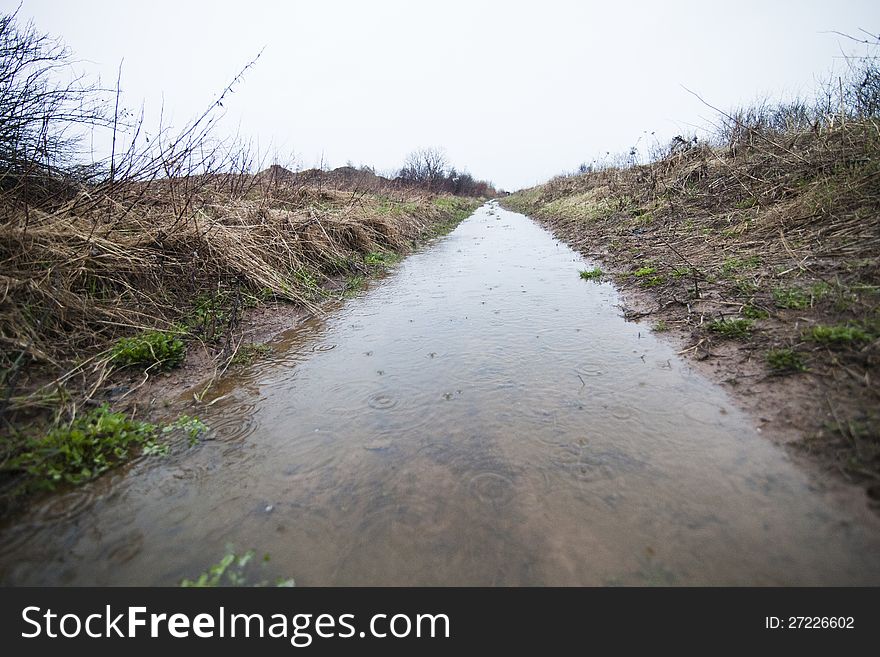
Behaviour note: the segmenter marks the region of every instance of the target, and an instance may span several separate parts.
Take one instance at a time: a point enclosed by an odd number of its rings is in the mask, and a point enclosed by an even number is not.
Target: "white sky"
[[[105,83],[115,83],[117,66],[122,58],[124,102],[137,108],[143,101],[154,122],[163,101],[178,125],[200,113],[243,65],[265,46],[263,57],[228,102],[224,126],[258,139],[262,149],[287,161],[293,152],[301,165],[367,163],[383,170],[399,167],[408,152],[422,146],[443,146],[451,162],[510,190],[531,185],[609,152],[627,151],[646,131],[667,138],[705,122],[713,113],[681,87],[692,88],[715,106],[728,107],[765,95],[808,93],[842,53],[860,52],[858,45],[823,30],[880,32],[880,2],[855,0],[665,1],[497,2],[233,1],[23,0],[21,18],[33,18],[40,30],[62,37],[88,70],[100,73]],[[6,12],[18,3],[1,0]]]

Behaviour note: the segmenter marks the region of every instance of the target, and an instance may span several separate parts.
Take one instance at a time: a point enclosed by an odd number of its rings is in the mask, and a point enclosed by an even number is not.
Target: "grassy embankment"
[[[339,298],[427,238],[450,230],[480,203],[474,199],[444,196],[379,184],[365,191],[353,186],[335,188],[320,180],[303,183],[297,176],[273,173],[254,176],[225,175],[115,185],[111,193],[85,188],[51,209],[7,195],[0,224],[0,321],[0,397],[3,424],[0,435],[0,500],[7,511],[36,491],[81,483],[138,454],[165,454],[175,435],[192,442],[204,429],[196,419],[184,417],[162,427],[146,422],[122,401],[112,408],[101,403],[121,371],[146,379],[185,363],[187,351],[194,346],[213,355],[219,369],[260,356],[262,345],[242,344],[240,322],[247,309],[268,303],[287,303],[313,310],[324,298]]]
[[[802,447],[848,477],[864,482],[872,499],[880,498],[880,269],[880,129],[877,70],[870,65],[856,72],[842,99],[828,96],[823,103],[764,106],[721,116],[718,134],[706,142],[678,138],[646,164],[602,167],[579,175],[562,176],[504,199],[504,205],[538,219],[564,241],[603,266],[581,273],[586,281],[608,276],[647,305],[645,309],[656,332],[671,330],[688,340],[683,354],[709,363],[718,378],[734,387],[764,417],[799,432]]]

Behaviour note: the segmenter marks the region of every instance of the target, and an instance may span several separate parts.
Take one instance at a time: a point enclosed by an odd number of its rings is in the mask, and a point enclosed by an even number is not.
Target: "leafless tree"
[[[32,23],[21,24],[17,19],[17,11],[0,15],[0,189],[5,191],[20,186],[23,180],[29,180],[31,195],[50,182],[54,173],[87,177],[91,171],[72,157],[85,130],[95,126],[111,127],[115,118],[109,108],[109,91],[77,74],[70,53],[60,41],[38,31]]]
[[[406,159],[402,168],[399,173],[399,178],[408,183],[413,183],[427,186],[430,191],[439,191],[447,172],[448,164],[445,154],[441,148],[422,148],[410,153]]]

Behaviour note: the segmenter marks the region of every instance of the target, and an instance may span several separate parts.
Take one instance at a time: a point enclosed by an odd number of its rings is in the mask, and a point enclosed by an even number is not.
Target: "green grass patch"
[[[377,212],[382,215],[386,215],[394,217],[400,217],[406,215],[414,215],[418,213],[423,206],[419,202],[411,201],[405,201],[384,197],[380,197],[377,204],[371,207]]]
[[[777,288],[772,291],[773,298],[777,307],[787,309],[807,309],[811,304],[811,297],[804,290],[797,288]]]
[[[192,447],[209,428],[199,418],[183,415],[173,422],[164,426],[131,419],[125,414],[111,411],[109,405],[105,404],[84,414],[76,416],[72,421],[54,426],[41,435],[23,437],[17,453],[2,466],[3,471],[19,478],[9,490],[11,497],[52,490],[62,485],[80,485],[125,462],[137,454],[163,456],[169,453],[171,445],[166,435],[181,433]]]
[[[364,289],[366,282],[364,275],[354,275],[348,277],[346,280],[343,294],[346,296],[352,296]]]
[[[400,255],[392,252],[384,251],[376,251],[365,254],[364,261],[366,265],[374,267],[385,267],[393,265],[401,259]]]
[[[769,312],[753,305],[749,304],[742,307],[741,313],[745,318],[754,320],[761,319],[765,319],[769,317]]]
[[[461,221],[471,214],[471,210],[463,210],[442,221],[432,224],[431,227],[420,236],[420,240],[425,240],[440,237],[449,233],[457,227]]]
[[[815,302],[827,296],[831,290],[830,286],[824,283],[818,283],[808,288],[790,287],[782,287],[776,288],[771,292],[775,303],[779,308],[804,310],[813,306]]]
[[[645,226],[651,224],[654,218],[652,212],[646,209],[638,208],[632,211],[633,217],[633,224],[637,226]]]
[[[740,297],[753,297],[759,290],[759,285],[753,280],[748,278],[736,277],[733,282],[734,289]]]
[[[461,208],[461,200],[450,196],[437,196],[433,201],[434,206],[443,211],[448,212],[453,212]]]
[[[862,344],[871,340],[873,336],[868,331],[861,327],[852,325],[818,325],[807,331],[805,337],[822,344],[834,346],[854,346]]]
[[[588,270],[582,270],[579,274],[581,279],[588,280],[597,280],[601,279],[604,273],[600,268],[596,267]]]
[[[665,279],[661,275],[657,273],[657,267],[647,266],[645,267],[641,267],[633,272],[633,276],[639,279],[639,284],[643,287],[655,287],[664,283]]]
[[[317,277],[311,272],[305,269],[300,269],[292,273],[292,277],[296,286],[312,294],[316,293],[320,291],[320,284]]]
[[[22,452],[12,459],[4,469],[25,472],[30,476],[24,487],[28,490],[51,490],[63,483],[77,485],[92,479],[115,466],[127,460],[136,448],[154,450],[158,444],[155,440],[158,429],[156,425],[132,420],[123,414],[110,411],[106,404],[84,415],[77,416],[71,423],[53,428],[43,437],[28,439]]]
[[[433,223],[419,238],[423,239],[429,239],[447,234],[453,230],[465,219],[470,216],[480,204],[479,200],[440,196],[433,200],[433,204],[444,215],[440,220]]]
[[[181,364],[185,356],[185,345],[176,333],[157,331],[147,331],[133,337],[119,339],[112,347],[110,353],[110,362],[117,367],[137,366],[144,367],[156,367],[160,369],[170,369]]]
[[[653,266],[644,266],[633,272],[633,276],[639,279],[639,282],[642,287],[649,288],[663,284],[665,280],[663,276],[657,273],[657,268]]]
[[[641,279],[641,286],[646,288],[651,287],[657,286],[663,284],[666,280],[661,276],[657,275],[646,278]]]
[[[733,319],[718,319],[714,320],[707,325],[707,329],[726,338],[737,339],[743,339],[749,337],[753,328],[753,321],[749,319],[739,318]]]
[[[806,366],[801,356],[795,350],[788,348],[769,350],[766,355],[766,359],[769,366],[775,373],[786,373],[806,371]]]

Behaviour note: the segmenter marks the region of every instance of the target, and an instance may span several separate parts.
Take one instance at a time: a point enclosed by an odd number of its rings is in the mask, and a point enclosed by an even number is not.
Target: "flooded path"
[[[31,516],[0,533],[0,578],[6,584],[175,584],[204,570],[222,556],[227,545],[271,554],[270,575],[293,577],[299,585],[880,584],[880,537],[847,518],[780,449],[754,431],[751,421],[731,405],[724,392],[687,368],[670,347],[621,317],[614,287],[580,280],[581,258],[527,218],[489,203],[437,244],[404,260],[396,272],[324,318],[310,320],[276,340],[274,356],[220,386],[218,401],[200,416],[214,429],[205,442],[174,457],[149,459],[38,506]]]

